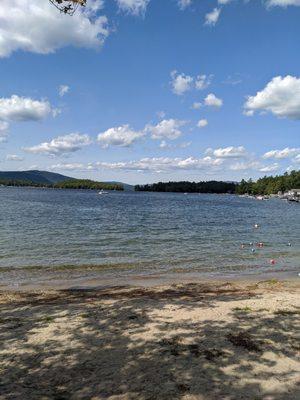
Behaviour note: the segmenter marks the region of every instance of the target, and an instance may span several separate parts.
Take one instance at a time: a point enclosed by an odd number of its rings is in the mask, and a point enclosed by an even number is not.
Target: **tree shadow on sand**
[[[261,296],[254,288],[240,289],[233,285],[217,285],[186,284],[173,286],[167,289],[139,289],[119,287],[109,289],[60,291],[46,294],[3,294],[1,298],[0,329],[0,399],[94,399],[124,400],[129,399],[182,399],[186,400],[201,399],[248,399],[283,400],[300,398],[300,385],[284,387],[285,381],[297,375],[299,344],[295,339],[299,329],[299,310],[282,310],[276,313],[261,309],[233,308],[230,312],[230,318],[221,317],[217,320],[186,318],[185,312],[192,312],[196,308],[203,310],[216,307],[217,302],[241,301]],[[170,314],[162,315],[161,310],[175,310],[176,318],[170,318]],[[265,386],[266,381],[277,383],[276,390]],[[280,369],[280,363],[289,363],[288,368]]]

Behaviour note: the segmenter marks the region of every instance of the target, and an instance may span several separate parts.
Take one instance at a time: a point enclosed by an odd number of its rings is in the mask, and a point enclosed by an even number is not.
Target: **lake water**
[[[297,276],[300,263],[300,205],[276,199],[264,201],[242,198],[233,195],[191,194],[132,192],[114,192],[101,196],[93,191],[81,191],[1,187],[0,192],[0,269],[2,283],[23,281],[25,274],[31,281],[41,276],[50,276],[54,279],[60,276],[78,278],[112,277],[144,275],[149,276],[156,274],[200,274],[204,276],[220,276],[254,274],[280,271]],[[256,246],[257,242],[264,242],[263,249]],[[275,259],[275,265],[271,265],[270,259]],[[253,228],[256,223],[260,225],[259,229]]]

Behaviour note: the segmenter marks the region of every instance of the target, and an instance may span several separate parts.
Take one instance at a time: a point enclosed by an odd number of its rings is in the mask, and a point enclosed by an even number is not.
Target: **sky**
[[[0,170],[18,170],[39,169],[61,173],[69,176],[108,181],[114,180],[135,184],[174,180],[239,180],[283,173],[300,167],[300,0],[88,0],[85,8],[78,8],[73,16],[61,14],[48,0],[0,0]]]

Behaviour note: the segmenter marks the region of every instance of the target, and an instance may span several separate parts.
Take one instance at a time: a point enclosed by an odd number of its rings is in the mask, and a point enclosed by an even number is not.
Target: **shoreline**
[[[133,272],[129,273],[126,269],[120,269],[115,271],[110,267],[84,266],[48,268],[43,267],[21,268],[4,268],[0,273],[2,276],[2,283],[0,283],[0,291],[21,291],[42,290],[66,290],[74,288],[77,289],[95,289],[105,287],[114,287],[116,283],[120,286],[137,287],[153,287],[176,284],[203,283],[212,284],[210,283],[241,282],[241,283],[275,279],[281,281],[300,281],[299,269],[289,270],[288,271],[272,269],[253,273],[241,272],[227,273],[223,272],[213,273],[207,273],[198,271],[176,272],[156,272],[143,273]],[[10,273],[9,278],[3,278],[4,272]],[[106,268],[111,273],[104,272]]]
[[[0,291],[0,334],[2,341],[0,352],[1,386],[0,400],[78,399],[109,400],[242,400],[295,400],[299,398],[300,344],[298,340],[300,316],[300,281],[282,281],[269,279],[261,281],[246,281],[186,283],[146,287],[119,286],[96,288],[75,288],[68,290]]]

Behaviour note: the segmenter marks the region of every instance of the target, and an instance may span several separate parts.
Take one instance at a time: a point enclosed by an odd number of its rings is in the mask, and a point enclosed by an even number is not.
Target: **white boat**
[[[99,191],[98,194],[100,195],[104,195],[109,194],[106,190],[105,192],[103,189]]]

